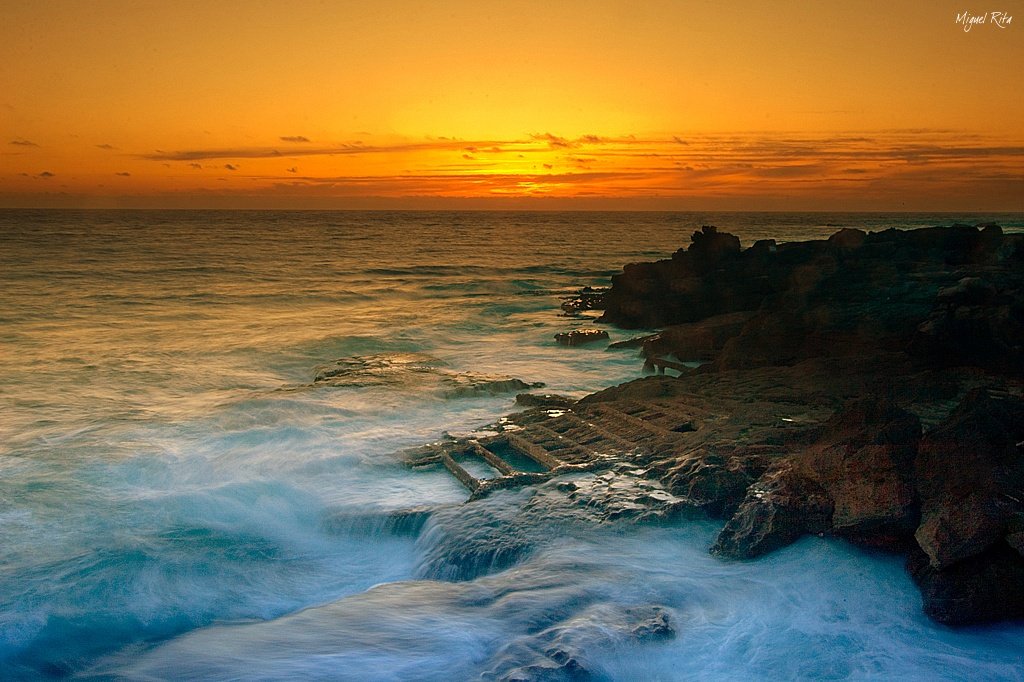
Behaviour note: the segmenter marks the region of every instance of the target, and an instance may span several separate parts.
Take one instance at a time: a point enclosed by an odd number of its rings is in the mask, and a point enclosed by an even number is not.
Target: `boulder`
[[[914,469],[915,483],[921,499],[921,523],[915,534],[918,543],[935,569],[942,570],[983,552],[1006,535],[1012,518],[1021,505],[1019,492],[1024,486],[1024,399],[1008,397],[996,400],[982,388],[969,393],[949,417],[922,439]]]
[[[812,479],[787,462],[770,470],[748,489],[745,497],[735,514],[724,526],[711,550],[713,554],[736,559],[752,559],[790,544],[807,533],[821,533],[829,530],[832,513],[832,503],[825,491]]]

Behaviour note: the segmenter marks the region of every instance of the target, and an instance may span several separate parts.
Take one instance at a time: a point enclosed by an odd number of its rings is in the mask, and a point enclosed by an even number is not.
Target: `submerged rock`
[[[578,329],[568,332],[559,333],[554,336],[557,343],[564,346],[580,346],[608,339],[609,335],[606,331],[594,329]]]
[[[470,580],[517,564],[536,550],[573,529],[584,530],[588,527],[615,522],[642,523],[659,522],[671,519],[688,506],[685,501],[667,492],[660,483],[642,477],[642,470],[621,467],[610,471],[565,476],[534,487],[497,491],[482,499],[474,499],[462,505],[437,510],[426,524],[418,542],[423,556],[419,571],[421,577],[448,580]]]
[[[529,383],[513,377],[472,372],[460,372],[449,369],[441,359],[422,353],[390,353],[364,356],[354,356],[340,359],[331,364],[317,368],[313,385],[347,387],[392,386],[415,386],[432,387],[444,398],[457,398],[501,394],[544,387],[542,382]]]
[[[549,408],[562,409],[567,408],[574,404],[576,400],[563,395],[553,394],[544,394],[522,393],[516,395],[516,404],[523,407],[534,408]]]
[[[575,296],[564,299],[560,305],[566,316],[578,316],[585,311],[603,309],[605,296],[607,292],[607,288],[597,288],[586,286],[577,292]]]
[[[587,660],[591,654],[608,646],[631,642],[642,642],[672,639],[676,633],[667,609],[658,605],[624,607],[610,604],[591,606],[572,616],[537,633],[518,638],[501,649],[491,662],[483,677],[508,682],[528,682],[590,680],[597,669]]]

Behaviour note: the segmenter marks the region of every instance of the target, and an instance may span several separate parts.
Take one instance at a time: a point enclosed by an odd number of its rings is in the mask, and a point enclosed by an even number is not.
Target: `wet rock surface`
[[[826,241],[785,244],[761,242],[746,250],[712,229],[694,233],[692,245],[669,260],[628,266],[612,282],[603,319],[626,327],[665,326],[663,332],[642,341],[647,359],[670,355],[713,363],[673,380],[686,388],[646,383],[612,389],[592,399],[658,400],[677,392],[707,396],[709,406],[731,395],[735,410],[718,422],[703,421],[721,440],[655,463],[669,489],[728,519],[712,550],[723,557],[749,559],[777,549],[808,533],[833,534],[875,547],[908,552],[908,567],[922,590],[927,615],[943,623],[960,624],[1024,617],[1018,584],[1022,564],[1020,521],[1024,512],[1024,401],[1019,378],[1024,370],[1024,235],[1004,235],[997,225],[957,225],[903,232],[842,230]],[[760,414],[773,408],[791,427],[788,432],[770,428]],[[825,408],[829,414],[793,410],[794,403]],[[744,430],[725,427],[737,417],[746,423]],[[750,447],[765,449],[752,458]],[[708,391],[708,376],[718,388]]]
[[[573,403],[533,406],[498,425],[497,439],[452,443],[446,451],[416,456],[413,466],[442,463],[465,483],[474,501],[496,493],[521,501],[509,517],[475,519],[481,534],[446,543],[464,553],[465,561],[434,557],[427,573],[457,579],[513,564],[543,541],[523,529],[553,524],[604,523],[621,516],[640,521],[673,518],[688,510],[725,521],[711,551],[724,559],[751,559],[779,549],[808,534],[834,535],[868,547],[903,553],[924,598],[924,612],[939,622],[956,625],[1024,617],[1024,391],[1019,360],[1024,284],[1024,235],[1004,235],[998,227],[956,225],[907,232],[842,230],[827,241],[780,244],[764,240],[743,251],[736,238],[706,227],[693,235],[693,245],[662,262],[628,265],[605,296],[605,319],[625,327],[665,327],[662,332],[635,340],[648,358],[679,370],[679,377],[653,376],[612,387]],[[617,498],[577,492],[568,476],[616,477]],[[462,471],[458,459],[481,456],[502,471],[495,478],[481,481]],[[435,513],[425,532],[443,533],[460,514],[475,515],[471,501],[463,510]],[[537,471],[520,470],[501,453],[514,451],[539,463]],[[657,489],[620,484],[624,477],[658,483]],[[685,358],[706,361],[695,369],[675,361]]]
[[[578,329],[570,331],[556,334],[554,338],[559,345],[568,346],[580,346],[610,339],[608,334],[605,330],[591,329]]]
[[[351,387],[416,385],[433,385],[437,393],[446,398],[458,398],[509,393],[544,387],[542,382],[528,383],[518,378],[473,372],[460,372],[447,368],[443,360],[421,353],[388,353],[342,358],[332,363],[316,368],[313,382],[315,386]]]

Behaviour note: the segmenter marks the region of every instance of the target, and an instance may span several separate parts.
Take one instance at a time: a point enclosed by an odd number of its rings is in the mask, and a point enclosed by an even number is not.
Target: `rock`
[[[459,398],[472,397],[480,395],[496,395],[536,388],[542,388],[545,384],[541,382],[527,383],[519,379],[505,376],[483,374],[471,372],[445,374],[439,377],[442,395],[447,398]]]
[[[887,398],[871,397],[847,405],[823,425],[821,435],[816,443],[797,456],[815,480],[827,493],[833,504],[831,532],[856,538],[883,533],[890,536],[909,538],[917,524],[916,497],[912,482],[913,464],[922,430],[918,417],[898,407]]]
[[[609,646],[669,639],[676,635],[667,610],[659,605],[646,605],[623,608],[617,605],[599,605],[586,607],[579,614],[561,621],[534,634],[518,638],[501,649],[491,662],[491,666],[483,677],[508,682],[574,681],[595,679],[596,667],[591,663],[587,654]]]
[[[946,421],[925,435],[921,442],[915,465],[915,481],[922,503],[921,524],[914,536],[934,568],[941,570],[984,551],[1004,537],[1015,510],[1021,506],[1019,490],[1024,489],[1024,400],[1017,398],[993,399],[985,390],[975,390],[968,394]]]
[[[957,225],[904,231],[894,229],[870,233],[844,228],[827,241],[778,244],[763,242],[741,252],[737,238],[708,228],[694,234],[691,246],[660,262],[628,264],[612,281],[601,320],[626,328],[665,328],[741,311],[758,311],[738,334],[731,334],[721,353],[721,366],[730,369],[794,363],[815,356],[856,355],[870,349],[903,350],[912,345],[916,355],[935,363],[971,364],[1003,372],[1024,373],[1024,266],[1024,235],[1004,235],[997,226]],[[987,277],[996,294],[994,300],[952,300],[946,292],[937,299],[936,292],[956,286],[959,279]]]
[[[569,407],[575,403],[575,399],[566,396],[554,394],[543,394],[521,393],[516,395],[516,404],[520,406],[531,408],[543,408],[564,409]]]
[[[950,626],[964,626],[1024,617],[1024,562],[1019,554],[1001,541],[991,546],[981,553],[943,570],[934,567],[925,553],[918,550],[910,555],[907,562],[908,571],[920,589],[924,604],[924,612],[935,621]]]
[[[607,340],[609,336],[607,332],[603,330],[591,329],[577,329],[569,332],[559,333],[555,335],[556,342],[561,345],[574,347],[588,344],[603,340]]]
[[[642,356],[649,358],[673,355],[681,360],[688,361],[710,360],[723,348],[728,340],[739,334],[754,313],[742,311],[714,316],[698,322],[667,327],[661,333],[644,338],[642,346]]]
[[[622,341],[611,343],[608,347],[609,350],[640,348],[646,343],[659,337],[661,334],[651,334],[632,338]]]
[[[691,238],[692,244],[686,253],[699,264],[702,269],[728,258],[736,256],[740,253],[741,247],[739,238],[729,233],[719,233],[715,226],[702,226],[700,231],[694,232]]]
[[[749,488],[744,499],[736,513],[727,523],[718,536],[710,552],[727,558],[748,559],[763,555],[792,543],[806,533],[821,533],[829,530],[833,505],[824,490],[808,476],[786,463],[771,470]]]
[[[932,312],[917,327],[908,347],[910,353],[939,366],[972,365],[1018,376],[1024,374],[1024,282],[1004,280],[1001,289],[979,277],[963,277],[955,285],[939,289]]]
[[[685,499],[692,505],[715,517],[732,516],[743,501],[749,487],[765,472],[771,457],[780,451],[776,448],[757,446],[741,448],[727,456],[704,450],[700,455],[687,458],[666,471],[660,479],[672,493]]]
[[[472,372],[457,372],[447,368],[442,360],[423,353],[388,353],[364,356],[353,356],[340,359],[329,365],[318,367],[315,374],[313,384],[317,386],[356,387],[385,386],[430,386],[445,398],[460,398],[484,395],[493,395],[544,387],[542,382],[528,383],[513,377]]]
[[[562,300],[561,307],[565,314],[569,316],[578,316],[582,312],[592,310],[598,310],[603,309],[607,288],[595,288],[586,286],[578,291],[576,295]]]
[[[843,228],[829,237],[828,244],[834,248],[841,250],[851,250],[859,248],[863,245],[866,237],[866,233],[859,229]]]

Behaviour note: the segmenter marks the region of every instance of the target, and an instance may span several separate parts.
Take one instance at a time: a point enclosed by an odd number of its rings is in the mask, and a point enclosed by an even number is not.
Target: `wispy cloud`
[[[17,138],[10,141],[9,144],[12,145],[26,147],[40,147],[37,143],[21,138]]]
[[[230,171],[236,171],[240,168],[239,167],[238,165],[228,163],[230,164],[224,164],[224,168]]]
[[[105,144],[99,144],[95,145],[97,148],[110,151],[116,150],[117,148],[112,145],[104,143]]]
[[[43,171],[36,176],[36,177],[43,178],[50,178],[55,177],[55,174],[49,171]]]
[[[118,172],[114,175],[125,177],[130,177],[132,173],[128,172]]]
[[[281,136],[278,138],[282,141],[292,143],[308,143],[312,141],[308,138],[300,135],[294,135],[292,136]]]
[[[201,170],[203,167],[200,163],[194,162],[188,164],[188,166],[194,169]]]

